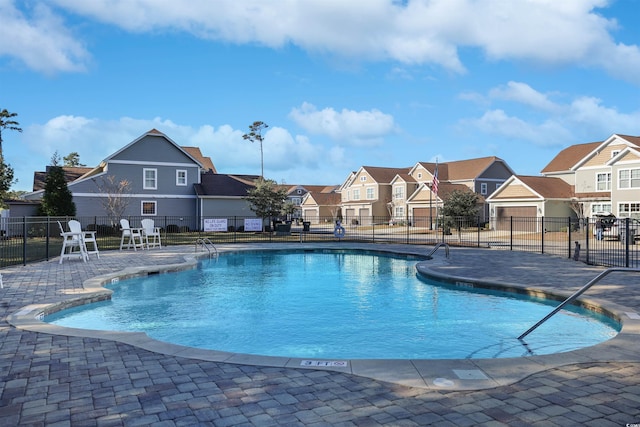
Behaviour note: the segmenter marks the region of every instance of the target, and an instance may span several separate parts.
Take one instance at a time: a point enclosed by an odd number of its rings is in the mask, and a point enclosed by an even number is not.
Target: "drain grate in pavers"
[[[474,369],[476,370],[461,370],[453,369],[454,372],[459,379],[474,380],[485,380],[489,378],[480,370]]]

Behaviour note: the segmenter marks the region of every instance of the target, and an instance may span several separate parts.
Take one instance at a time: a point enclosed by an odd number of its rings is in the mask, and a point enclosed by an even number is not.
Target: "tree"
[[[7,207],[3,200],[8,197],[8,192],[11,186],[14,182],[14,171],[12,167],[4,162],[4,159],[2,147],[2,131],[6,129],[22,132],[18,122],[12,118],[17,117],[17,113],[11,113],[6,109],[2,109],[0,112],[0,207]]]
[[[250,131],[248,134],[244,134],[243,137],[244,140],[248,140],[253,143],[257,141],[260,145],[261,159],[261,177],[264,178],[264,170],[263,147],[263,138],[262,134],[263,130],[269,127],[267,124],[261,121],[256,121],[251,125],[249,127]]]
[[[48,168],[45,184],[43,197],[39,209],[39,214],[46,216],[75,216],[76,212],[76,207],[73,201],[73,197],[71,192],[68,188],[63,168],[59,164],[59,157],[56,151],[52,157],[51,161],[52,165]]]
[[[250,209],[259,217],[263,220],[273,218],[279,216],[283,209],[287,193],[286,188],[278,188],[277,183],[272,180],[267,180],[261,178],[256,181],[254,188],[248,190],[246,198],[250,205]]]
[[[67,167],[71,167],[84,166],[86,165],[80,163],[80,157],[78,153],[76,152],[72,152],[63,158],[64,164],[63,166]]]
[[[131,183],[125,179],[116,182],[116,176],[110,175],[99,181],[94,178],[94,181],[100,193],[107,197],[100,198],[101,203],[107,214],[110,220],[112,225],[117,225],[119,221],[124,215],[130,201],[129,195],[131,194]]]
[[[6,109],[2,109],[0,112],[0,155],[1,157],[3,152],[2,149],[2,141],[3,143],[2,135],[2,131],[6,129],[21,132],[23,130],[19,127],[19,123],[12,118],[17,117],[17,113],[11,113]]]
[[[461,228],[464,223],[472,220],[477,216],[478,210],[478,195],[474,192],[470,190],[454,190],[446,196],[443,202],[442,215],[447,218],[447,222],[445,223],[445,227],[455,224],[458,232],[458,236],[461,237]]]
[[[14,182],[14,172],[13,168],[9,164],[5,164],[3,156],[0,153],[0,207],[4,208],[8,207],[4,201],[6,198],[10,198],[9,190],[11,186]]]

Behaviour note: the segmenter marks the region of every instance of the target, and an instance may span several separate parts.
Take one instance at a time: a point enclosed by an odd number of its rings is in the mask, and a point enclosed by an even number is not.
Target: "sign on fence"
[[[247,218],[245,219],[244,220],[244,230],[247,231],[262,231],[262,219],[258,218]]]
[[[224,232],[228,230],[228,226],[227,224],[228,220],[225,218],[205,218],[204,221],[204,232],[210,231],[215,232]]]

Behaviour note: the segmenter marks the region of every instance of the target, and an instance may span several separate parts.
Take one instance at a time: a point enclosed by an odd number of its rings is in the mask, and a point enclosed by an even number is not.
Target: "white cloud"
[[[307,131],[314,134],[326,135],[337,141],[345,141],[357,145],[380,145],[383,137],[395,131],[395,126],[393,116],[381,112],[375,109],[368,111],[357,111],[344,109],[339,112],[330,107],[319,110],[313,105],[305,102],[298,108],[293,108],[288,116]]]
[[[460,129],[472,128],[491,135],[497,135],[516,140],[526,140],[542,146],[573,144],[593,140],[595,135],[605,138],[614,133],[635,135],[640,134],[640,110],[629,113],[623,113],[612,107],[603,106],[600,99],[585,96],[576,98],[568,103],[555,102],[551,100],[551,95],[541,93],[525,83],[509,82],[508,84],[491,89],[486,97],[480,94],[465,94],[460,98],[472,101],[480,99],[489,101],[493,104],[499,104],[503,101],[508,101],[516,105],[515,109],[529,119],[523,119],[514,114],[508,113],[505,106],[501,105],[488,110],[479,118],[460,120],[459,125]],[[483,102],[478,104],[484,106]]]
[[[551,101],[548,96],[537,91],[527,84],[519,82],[510,81],[506,85],[496,88],[490,89],[489,96],[492,98],[517,102],[537,109],[549,112],[557,112],[560,110],[560,106]]]
[[[509,116],[502,110],[497,109],[485,112],[481,118],[470,120],[463,120],[461,124],[465,126],[472,126],[487,134],[498,135],[516,140],[526,140],[542,146],[553,145],[558,145],[564,142],[573,140],[574,138],[566,127],[559,123],[553,120],[546,120],[541,123],[531,123],[517,117]]]
[[[215,128],[209,124],[196,127],[180,125],[170,120],[157,118],[147,120],[124,117],[117,120],[107,121],[76,116],[57,116],[43,124],[27,126],[20,136],[21,144],[6,144],[4,148],[6,158],[14,169],[19,182],[15,189],[30,190],[33,182],[33,173],[45,169],[56,151],[61,158],[74,151],[80,155],[80,162],[90,167],[96,166],[107,157],[153,128],[164,133],[180,146],[198,146],[204,155],[211,157],[219,173],[260,174],[260,146],[242,139],[243,132],[225,124]],[[325,160],[334,156],[334,150],[325,149],[322,145],[314,144],[304,135],[292,136],[285,128],[273,127],[266,132],[263,144],[265,175],[290,181],[304,179],[309,184],[317,182],[318,178],[331,178],[328,184],[333,183],[344,172],[329,171],[320,177],[318,171],[322,168],[324,174],[327,164]]]
[[[39,3],[35,4],[29,16],[25,11],[16,9],[11,0],[0,0],[0,57],[4,56],[16,58],[30,68],[40,72],[49,73],[60,71],[68,72],[73,71],[83,71],[90,56],[82,43],[76,40],[64,25],[60,17],[55,15],[47,6]]]
[[[291,44],[310,51],[356,60],[391,60],[406,64],[436,64],[458,73],[466,71],[457,50],[461,48],[478,48],[493,60],[517,60],[554,66],[571,64],[598,67],[617,77],[640,83],[640,50],[637,45],[626,45],[616,42],[611,35],[617,24],[599,14],[599,9],[607,7],[607,0],[558,1],[554,0],[485,0],[412,0],[405,2],[389,0],[362,0],[340,1],[314,0],[283,0],[271,2],[260,0],[178,0],[167,2],[152,0],[50,0],[59,11],[113,25],[131,32],[146,32],[181,31],[200,38],[241,44],[256,43],[275,48]],[[21,46],[37,52],[61,52],[67,63],[51,62],[51,69],[69,70],[81,63],[85,52],[52,18],[42,21],[33,16],[30,20],[12,7],[12,0],[4,0],[4,8],[14,12],[4,17],[4,28],[11,23],[15,35],[27,38],[30,32],[57,36],[43,44],[25,43]],[[3,54],[25,58],[30,54],[4,48]],[[39,70],[47,65],[46,61],[34,62],[25,60],[30,66]]]

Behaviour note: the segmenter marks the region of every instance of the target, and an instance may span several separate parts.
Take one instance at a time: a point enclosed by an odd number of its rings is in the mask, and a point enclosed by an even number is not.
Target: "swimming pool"
[[[273,251],[226,253],[215,260],[202,262],[198,269],[118,281],[108,287],[115,289],[112,300],[63,311],[46,317],[45,321],[59,325],[91,329],[143,331],[153,338],[182,345],[239,353],[308,358],[387,359],[491,358],[557,353],[593,345],[613,337],[618,332],[618,325],[606,317],[572,307],[570,311],[561,312],[527,337],[526,346],[515,338],[550,311],[557,302],[534,300],[502,292],[481,292],[456,288],[442,283],[425,281],[416,276],[415,265],[421,258],[373,252],[324,250],[320,251]]]

